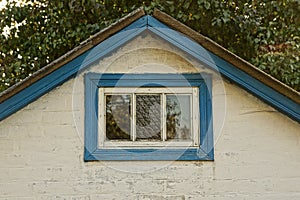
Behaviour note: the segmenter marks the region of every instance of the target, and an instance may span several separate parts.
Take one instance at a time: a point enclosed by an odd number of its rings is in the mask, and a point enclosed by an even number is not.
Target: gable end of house
[[[212,70],[218,71],[225,77],[237,84],[251,93],[296,121],[300,123],[300,93],[285,85],[227,50],[213,41],[188,27],[166,14],[156,9],[152,16],[146,15],[143,8],[139,8],[117,22],[101,31],[82,43],[74,49],[24,80],[0,94],[0,120],[2,120],[25,106],[77,74],[78,71],[85,69],[94,62],[102,58],[145,31],[149,31],[196,59]]]

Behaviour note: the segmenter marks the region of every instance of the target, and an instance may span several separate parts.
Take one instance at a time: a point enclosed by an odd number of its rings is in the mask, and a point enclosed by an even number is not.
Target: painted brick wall
[[[215,71],[210,73],[214,73],[213,88],[213,99],[215,143],[215,162],[91,162],[87,163],[83,162],[83,93],[82,74],[55,89],[6,119],[0,122],[0,200],[9,199],[68,199],[72,200],[117,199],[159,200],[216,199],[300,199],[300,125],[296,123],[238,87],[221,78]],[[131,42],[118,51],[89,69],[90,71],[105,72],[128,72],[132,73],[153,72],[191,72],[204,71],[203,66],[191,58],[183,59],[185,55],[160,41],[149,36],[144,36]]]

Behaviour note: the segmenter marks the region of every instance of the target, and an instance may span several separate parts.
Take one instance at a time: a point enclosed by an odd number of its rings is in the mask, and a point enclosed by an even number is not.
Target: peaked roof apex
[[[59,70],[64,70],[73,61],[85,55],[91,49],[99,45],[104,45],[105,41],[110,39],[110,37],[129,28],[139,28],[146,25],[146,28],[151,27],[158,30],[163,26],[172,31],[176,36],[170,36],[181,38],[187,36],[188,40],[184,39],[185,45],[189,46],[187,40],[191,41],[202,48],[216,59],[220,61],[218,67],[223,70],[223,75],[235,82],[262,99],[285,113],[300,123],[300,93],[286,85],[237,56],[210,39],[202,35],[196,31],[178,21],[169,15],[155,8],[152,16],[143,17],[147,14],[142,7],[130,13],[116,22],[92,36],[67,53],[36,72],[31,76],[18,83],[6,90],[0,93],[0,111],[2,110],[7,114],[0,114],[0,120],[8,116],[12,113],[34,100],[35,98],[31,97],[24,102],[19,100],[23,93],[30,97],[29,87],[33,88],[41,81],[50,76],[57,76]],[[57,82],[47,89],[42,89],[36,90],[42,95],[60,83]],[[238,76],[241,72],[248,80],[244,83]],[[201,52],[194,48],[197,55],[201,56]],[[72,75],[69,75],[62,79],[64,81]],[[165,30],[160,30],[163,35]],[[229,78],[232,74],[235,78]],[[227,65],[223,68],[223,64]],[[4,111],[8,109],[11,111]],[[168,37],[169,35],[164,35]]]

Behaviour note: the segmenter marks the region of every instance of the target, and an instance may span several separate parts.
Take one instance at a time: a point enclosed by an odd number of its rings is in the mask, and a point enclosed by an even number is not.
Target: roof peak
[[[205,50],[209,54],[220,62],[221,64],[217,66],[210,66],[213,68],[218,68],[222,74],[274,106],[288,114],[292,115],[293,118],[300,122],[300,93],[287,86],[229,51],[210,39],[204,36],[187,26],[178,21],[169,15],[155,8],[152,15],[146,15],[143,7],[141,7],[95,34],[70,51],[41,69],[29,77],[6,90],[0,93],[0,111],[3,109],[4,114],[0,117],[2,119],[39,97],[30,97],[30,88],[33,88],[40,96],[72,76],[79,70],[78,66],[73,69],[68,65],[73,62],[78,62],[77,65],[83,62],[80,58],[85,56],[92,49],[100,45],[112,36],[120,33],[125,30],[129,30],[133,29],[143,31],[143,28],[148,29],[157,34],[174,45],[180,48],[185,46],[189,53],[193,53],[197,57],[201,58],[201,51]],[[55,81],[44,89],[39,87],[39,82],[50,76],[60,76],[55,74],[60,70],[65,70],[66,76],[59,82]],[[247,80],[242,80],[234,73],[241,73],[245,76],[247,76]],[[138,31],[130,37],[135,37],[139,33]],[[23,99],[26,92],[26,102],[23,102]],[[273,93],[270,96],[269,92]]]

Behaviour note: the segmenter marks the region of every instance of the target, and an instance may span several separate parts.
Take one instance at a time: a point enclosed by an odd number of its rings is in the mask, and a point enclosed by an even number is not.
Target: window
[[[213,160],[212,116],[211,109],[211,77],[207,74],[106,74],[88,73],[85,77],[85,161],[94,160]]]
[[[101,87],[99,90],[99,127],[98,131],[99,137],[99,148],[107,148],[128,146],[133,147],[138,147],[161,146],[166,147],[181,146],[179,147],[196,146],[199,144],[199,110],[198,87],[183,87],[179,88],[175,87],[170,88],[162,87],[142,87],[138,88],[130,87],[126,88],[114,87],[116,88],[108,87],[110,88]]]

